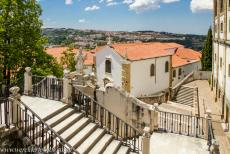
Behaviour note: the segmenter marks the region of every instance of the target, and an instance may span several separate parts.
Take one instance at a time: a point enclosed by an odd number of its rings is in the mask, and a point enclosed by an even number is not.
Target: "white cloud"
[[[107,3],[107,6],[111,6],[118,5],[118,2],[111,2]]]
[[[123,3],[125,4],[129,4],[133,3],[133,0],[124,0]]]
[[[99,0],[99,3],[101,3],[105,0]]]
[[[73,0],[65,0],[65,4],[68,5],[72,5],[73,4]]]
[[[81,23],[85,23],[85,19],[79,19],[78,22]]]
[[[95,5],[91,6],[90,8],[90,6],[85,8],[85,11],[92,11],[99,10],[101,8],[99,6]]]
[[[127,1],[131,3],[128,3],[129,5],[130,10],[133,10],[137,12],[142,12],[147,10],[156,9],[160,8],[160,4],[163,3],[171,3],[181,1],[179,0],[133,0],[132,2],[127,0],[125,0],[123,1],[124,4],[124,1],[127,2]]]
[[[194,13],[204,11],[212,10],[213,8],[213,0],[191,0],[191,2],[190,7],[192,12]]]

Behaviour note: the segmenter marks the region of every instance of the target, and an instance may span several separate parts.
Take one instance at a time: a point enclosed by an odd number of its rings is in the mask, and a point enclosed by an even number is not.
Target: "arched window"
[[[165,66],[165,72],[169,72],[169,63],[170,62],[166,61]]]
[[[182,69],[180,67],[179,70],[178,75],[180,76],[182,73]]]
[[[155,76],[155,65],[153,64],[151,64],[150,71],[150,76]]]
[[[109,59],[108,58],[105,62],[105,72],[107,73],[111,73],[111,60]]]

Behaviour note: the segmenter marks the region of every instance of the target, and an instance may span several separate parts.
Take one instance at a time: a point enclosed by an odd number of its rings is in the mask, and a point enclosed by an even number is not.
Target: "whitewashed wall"
[[[215,20],[215,25],[217,30],[215,31],[214,29],[215,34],[214,35],[217,40],[218,36],[219,28],[218,19]]]
[[[228,74],[229,74],[228,71],[228,66],[230,63],[230,47],[227,47],[226,55],[227,53],[226,58],[226,96],[228,100],[229,102],[230,100],[230,78]]]
[[[214,58],[213,56],[214,64],[213,62],[214,66],[212,67],[214,67],[213,72],[213,76],[216,82],[217,78],[217,70],[218,56],[218,50],[219,46],[218,48],[218,43],[214,43],[214,48],[213,46],[214,55],[213,53]],[[216,61],[215,58],[215,54],[216,56]]]
[[[112,79],[114,84],[117,86],[122,87],[122,57],[121,57],[110,48],[108,47],[106,47],[101,51],[97,53],[96,54],[96,64],[97,76],[98,84],[102,86],[103,85],[104,85],[103,79],[106,77],[108,77]],[[110,75],[106,73],[105,72],[105,62],[106,58],[112,59],[111,60],[112,73]]]
[[[224,78],[225,66],[224,68],[225,64],[225,60],[224,55],[225,49],[224,45],[220,44],[219,47],[219,66],[218,79],[218,83],[222,90],[224,83]],[[220,58],[222,58],[222,69],[220,66]]]
[[[131,94],[137,97],[148,95],[163,91],[164,90],[168,88],[169,88],[169,72],[166,73],[165,70],[165,62],[170,60],[170,56],[168,56],[164,57],[156,58],[152,59],[148,59],[139,61],[135,61],[131,63]],[[155,76],[150,76],[150,68],[151,64],[155,64],[156,70]]]
[[[227,16],[227,39],[229,42],[230,38],[230,11],[228,11]]]
[[[200,61],[198,62],[193,63],[186,65],[185,65],[181,67],[173,68],[173,70],[176,70],[176,77],[173,77],[173,81],[172,86],[174,86],[182,80],[190,73],[194,71],[197,71],[201,69],[201,63]],[[179,77],[179,68],[181,68],[181,74]]]

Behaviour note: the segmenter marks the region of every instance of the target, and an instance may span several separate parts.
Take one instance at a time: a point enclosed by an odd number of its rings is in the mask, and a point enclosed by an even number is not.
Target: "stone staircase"
[[[195,101],[197,96],[196,93],[196,89],[191,87],[183,86],[181,86],[174,98],[173,100],[176,104],[177,103],[189,106],[194,107],[194,101]]]
[[[95,123],[89,118],[84,116],[84,114],[71,107],[67,105],[60,109],[44,118],[43,120],[56,132],[64,139],[75,149],[82,154],[90,153],[89,154],[126,154],[133,153],[129,147],[125,145],[123,145],[121,141],[115,139],[115,136],[109,134],[107,130]],[[45,139],[44,143],[44,150],[48,149],[48,145],[50,141],[50,136],[47,136],[47,133],[43,133],[46,135],[43,138]],[[41,141],[42,136],[41,129],[34,134],[37,141]],[[32,134],[32,129],[26,133]],[[56,148],[55,146],[59,146],[54,143],[54,148]]]

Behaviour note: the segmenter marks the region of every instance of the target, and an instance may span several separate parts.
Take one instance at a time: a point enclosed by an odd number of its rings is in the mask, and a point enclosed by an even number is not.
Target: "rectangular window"
[[[222,22],[220,27],[220,31],[223,32],[223,22]]]
[[[222,68],[222,58],[220,58],[220,68]]]
[[[228,66],[228,77],[230,77],[230,63]]]
[[[220,5],[220,12],[222,13],[224,10],[224,0],[221,0]]]

